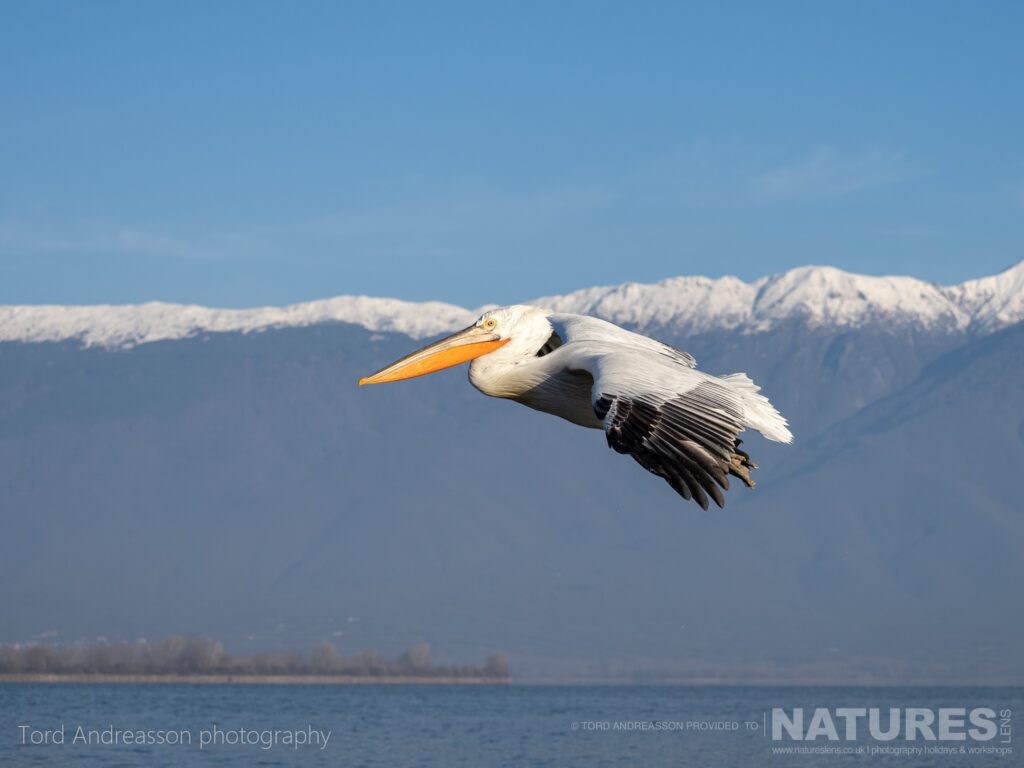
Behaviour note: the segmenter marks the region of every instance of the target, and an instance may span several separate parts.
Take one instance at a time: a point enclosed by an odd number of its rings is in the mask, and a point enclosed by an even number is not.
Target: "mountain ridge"
[[[528,302],[560,311],[595,315],[614,322],[643,329],[671,327],[678,332],[701,332],[720,329],[758,334],[796,317],[813,326],[854,328],[880,320],[949,332],[991,332],[1024,320],[1024,259],[1000,273],[945,287],[907,276],[866,276],[827,266],[804,266],[748,282],[729,276],[718,278],[680,276],[649,284],[634,283],[586,288],[566,294],[538,298]],[[440,301],[412,302],[389,298],[346,295],[280,307],[225,309],[160,302],[120,305],[0,305],[0,341],[23,342],[79,341],[85,346],[128,348],[141,344],[220,332],[256,332],[272,328],[301,327],[332,322],[350,322],[373,332],[399,332],[413,338],[426,338],[469,324],[490,305],[473,310]]]
[[[442,659],[474,658],[498,648],[508,653],[517,673],[539,678],[707,675],[844,675],[851,680],[1020,680],[1020,612],[1009,610],[1022,577],[1019,472],[1024,456],[1024,323],[993,333],[944,333],[879,322],[852,329],[786,321],[766,332],[679,332],[654,314],[647,333],[693,352],[708,372],[746,371],[789,419],[798,440],[786,447],[746,433],[744,446],[759,464],[757,489],[733,488],[723,512],[711,514],[687,504],[639,465],[607,448],[602,435],[511,403],[479,396],[456,368],[398,386],[359,389],[356,378],[408,352],[410,338],[339,321],[260,332],[206,333],[122,349],[77,343],[0,343],[0,501],[5,527],[0,542],[0,643],[34,638],[152,637],[180,632],[213,636],[244,652],[336,642],[348,652],[370,646],[390,655],[427,641]],[[963,292],[998,316],[1015,297],[999,285],[969,285]]]

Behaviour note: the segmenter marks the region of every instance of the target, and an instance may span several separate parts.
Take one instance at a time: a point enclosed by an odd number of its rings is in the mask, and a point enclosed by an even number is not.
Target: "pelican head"
[[[551,338],[553,331],[545,310],[528,305],[513,305],[487,311],[471,326],[414,352],[371,375],[360,379],[358,385],[385,383],[421,376],[486,356],[489,362],[513,364],[517,361],[535,357]]]

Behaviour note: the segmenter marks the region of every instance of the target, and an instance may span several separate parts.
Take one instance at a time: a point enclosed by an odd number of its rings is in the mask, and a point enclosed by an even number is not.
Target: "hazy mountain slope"
[[[894,646],[893,627],[909,635],[925,655],[944,652],[948,661],[973,658],[979,667],[995,658],[1013,659],[1024,622],[1015,594],[1024,577],[1024,495],[1019,474],[1024,466],[1024,325],[1019,325],[967,345],[932,362],[915,383],[869,407],[798,448],[778,465],[771,486],[753,503],[773,525],[764,545],[784,547],[796,530],[806,537],[804,555],[789,567],[804,599],[821,612],[846,614],[831,619],[834,645],[884,655]]]
[[[762,468],[756,490],[734,489],[725,512],[708,514],[681,503],[669,488],[605,446],[603,436],[474,392],[460,370],[397,385],[356,390],[355,378],[406,352],[414,340],[341,323],[151,343],[126,351],[61,344],[0,344],[0,501],[6,533],[0,541],[0,640],[15,640],[53,629],[62,637],[159,635],[176,630],[213,634],[238,647],[302,646],[321,638],[393,652],[425,639],[443,656],[475,659],[482,650],[506,649],[519,673],[587,674],[740,670],[964,673],[963,659],[978,657],[978,675],[1023,674],[1012,645],[1021,628],[1010,585],[1020,583],[1020,494],[1012,478],[1020,466],[1024,334],[1017,328],[988,336],[813,328],[796,322],[757,335],[696,335],[690,345],[710,370],[750,369],[798,426],[793,448],[749,442]],[[879,401],[812,440],[812,433],[846,417],[852,401]],[[934,361],[919,380],[897,388],[940,352],[961,342],[968,345]]]

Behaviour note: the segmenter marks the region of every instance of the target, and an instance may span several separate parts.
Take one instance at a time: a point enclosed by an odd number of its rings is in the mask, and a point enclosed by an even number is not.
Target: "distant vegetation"
[[[285,652],[238,656],[228,653],[221,643],[210,639],[173,636],[156,642],[99,642],[87,645],[67,645],[21,644],[0,646],[0,674],[195,675],[235,675],[470,678],[505,679],[509,676],[507,660],[502,653],[493,654],[481,665],[440,665],[434,663],[429,644],[416,645],[396,659],[387,659],[372,651],[364,651],[352,656],[343,656],[331,642],[323,642],[308,653]]]

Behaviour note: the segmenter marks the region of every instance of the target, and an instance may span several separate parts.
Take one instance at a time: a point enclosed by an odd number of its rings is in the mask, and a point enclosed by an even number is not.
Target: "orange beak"
[[[375,373],[358,381],[359,386],[397,381],[425,375],[466,362],[498,349],[510,340],[502,339],[495,334],[475,325],[425,347],[397,361]]]

